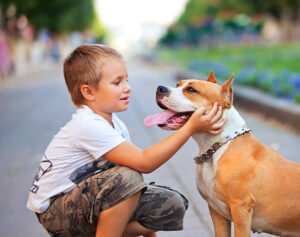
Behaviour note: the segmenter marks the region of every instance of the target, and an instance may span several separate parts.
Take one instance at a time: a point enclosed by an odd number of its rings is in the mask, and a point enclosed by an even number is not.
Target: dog
[[[197,189],[208,205],[216,236],[222,236],[227,237],[231,236],[231,220],[234,225],[234,237],[241,237],[250,236],[251,232],[266,233],[282,236],[300,236],[300,165],[287,160],[270,148],[264,145],[252,135],[245,122],[233,105],[233,91],[232,87],[233,75],[222,85],[218,85],[212,71],[206,81],[192,79],[180,81],[176,87],[158,86],[156,94],[157,105],[165,110],[157,115],[150,116],[144,120],[147,127],[155,125],[167,130],[175,130],[181,128],[197,108],[204,107],[210,110],[216,101],[223,109],[223,117],[227,120],[221,133],[217,135],[205,133],[194,134],[193,139],[198,143],[199,153],[195,159],[196,165],[196,177]]]

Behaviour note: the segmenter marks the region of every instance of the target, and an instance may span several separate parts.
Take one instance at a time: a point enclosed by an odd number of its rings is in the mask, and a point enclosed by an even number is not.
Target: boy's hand
[[[194,133],[198,132],[199,133],[203,132],[207,132],[213,135],[216,135],[223,131],[223,126],[225,123],[225,119],[220,120],[222,116],[223,112],[222,111],[222,107],[215,103],[211,111],[205,114],[206,110],[207,109],[203,107],[196,110],[191,117],[188,122],[192,128],[192,132]]]

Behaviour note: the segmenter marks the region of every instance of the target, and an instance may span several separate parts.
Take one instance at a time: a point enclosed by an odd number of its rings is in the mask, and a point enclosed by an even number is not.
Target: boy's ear
[[[83,85],[81,85],[80,89],[81,93],[84,98],[85,99],[89,101],[93,100],[94,98],[93,92],[90,86],[85,84]]]
[[[225,106],[228,108],[230,108],[233,102],[233,91],[232,86],[234,74],[232,74],[232,75],[222,86],[222,90],[221,92],[225,102]]]
[[[207,81],[214,83],[217,83],[216,79],[213,73],[213,71],[211,71],[207,79]]]

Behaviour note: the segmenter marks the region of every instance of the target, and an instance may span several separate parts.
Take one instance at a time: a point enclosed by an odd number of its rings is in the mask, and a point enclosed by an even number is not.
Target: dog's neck
[[[244,120],[233,106],[231,106],[231,108],[227,110],[224,111],[222,119],[223,117],[227,120],[223,128],[223,130],[220,134],[216,135],[212,135],[208,133],[199,133],[195,134],[192,136],[198,145],[199,149],[199,155],[205,152],[217,141],[222,137],[227,135],[240,128],[245,127],[246,127],[246,124]]]

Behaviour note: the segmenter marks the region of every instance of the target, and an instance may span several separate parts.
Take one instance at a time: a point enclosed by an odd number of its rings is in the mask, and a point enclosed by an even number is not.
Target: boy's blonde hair
[[[86,84],[97,88],[99,81],[101,77],[101,73],[103,65],[108,61],[114,59],[123,60],[122,55],[116,50],[104,45],[96,44],[85,44],[78,47],[65,59],[64,64],[64,78],[73,102],[77,107],[79,107],[84,104],[84,98],[81,93],[80,89],[82,85]]]

